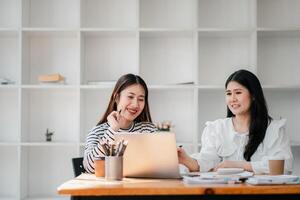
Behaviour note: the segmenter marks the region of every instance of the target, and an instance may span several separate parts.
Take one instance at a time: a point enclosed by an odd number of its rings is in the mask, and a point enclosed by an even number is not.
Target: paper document
[[[223,184],[239,182],[242,179],[248,178],[253,176],[253,173],[251,172],[244,171],[244,172],[236,174],[226,175],[220,175],[215,172],[200,173],[200,175],[198,176],[184,176],[183,179],[184,183],[189,184]]]
[[[260,185],[277,184],[300,184],[300,178],[299,176],[291,175],[272,175],[274,176],[268,175],[256,175],[256,176],[249,178],[246,182],[250,184],[256,185]]]

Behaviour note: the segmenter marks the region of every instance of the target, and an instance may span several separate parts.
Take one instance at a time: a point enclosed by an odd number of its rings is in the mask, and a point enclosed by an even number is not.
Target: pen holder
[[[105,179],[110,180],[122,180],[123,176],[123,156],[108,156],[106,157],[105,158]]]

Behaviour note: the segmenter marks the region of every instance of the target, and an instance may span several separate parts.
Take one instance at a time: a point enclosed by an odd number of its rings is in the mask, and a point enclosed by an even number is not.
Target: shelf
[[[81,27],[88,28],[129,28],[136,28],[138,20],[138,13],[137,0],[85,0],[81,2]]]
[[[250,28],[255,27],[255,14],[256,6],[255,1],[249,0],[239,1],[241,0],[229,0],[225,1],[211,0],[198,0],[198,27],[203,28]]]
[[[176,138],[178,142],[193,142],[193,135],[194,131],[193,126],[194,122],[193,117],[193,112],[195,108],[194,103],[194,89],[186,89],[184,90],[180,90],[180,93],[176,90],[162,90],[164,91],[156,90],[151,90],[149,93],[149,104],[151,112],[151,116],[154,122],[171,121],[172,125],[174,125],[173,131],[176,133]]]
[[[224,118],[226,117],[226,112],[227,112],[226,108],[225,97],[225,89],[221,90],[200,90],[198,94],[198,123],[199,129],[198,136],[198,140],[200,143],[202,133],[205,127],[205,123],[208,121],[213,121],[217,119]]]
[[[17,142],[19,138],[19,103],[18,104],[19,97],[19,93],[17,89],[8,89],[0,88],[0,108],[1,112],[0,119],[0,142],[6,142],[10,143],[13,142]]]
[[[48,33],[63,32],[75,32],[80,30],[77,28],[64,28],[48,27],[23,27],[22,30],[24,32],[29,32],[27,33],[31,32],[33,34],[45,33],[50,32]]]
[[[300,53],[300,31],[295,36],[295,32],[292,32],[294,36],[287,36],[286,34],[282,34],[282,32],[273,32],[271,36],[268,34],[258,34],[258,46],[257,50],[258,54],[258,68],[257,73],[261,80],[263,85],[300,85],[300,80],[298,76],[300,73],[299,63],[300,61],[299,57]],[[277,76],[279,78],[273,78]]]
[[[257,32],[258,38],[265,37],[289,37],[293,38],[296,37],[300,37],[300,28],[298,29],[262,29],[258,30],[258,34]]]
[[[166,38],[165,33],[161,37],[160,33],[141,33],[140,44],[140,74],[145,80],[149,84],[174,84],[179,83],[194,82],[195,69],[195,65],[193,57],[195,52],[194,46],[195,38],[191,35],[182,34],[174,36],[172,35]]]
[[[40,85],[22,85],[21,88],[24,89],[38,89],[42,90],[45,89],[43,90],[50,89],[74,89],[79,88],[79,85],[68,85],[64,84],[48,83],[40,83]]]
[[[78,138],[76,138],[76,134],[78,137],[79,127],[79,90],[75,89],[63,90],[59,89],[39,90],[33,89],[23,89],[22,92],[22,118],[21,141],[24,142],[44,142],[46,138],[45,134],[47,127],[51,133],[54,131],[52,138],[52,142],[78,142]]]
[[[53,147],[49,146],[26,146],[21,148],[21,155],[22,159],[21,166],[21,189],[22,187],[21,196],[23,198],[28,199],[40,197],[59,197],[56,190],[58,185],[59,185],[66,180],[73,178],[73,172],[71,158],[77,157],[78,152],[77,147],[69,146],[57,146]]]
[[[217,35],[212,34],[211,36],[199,34],[198,42],[199,46],[198,55],[198,62],[199,84],[201,85],[205,84],[214,85],[223,85],[230,74],[238,69],[242,68],[247,69],[253,72],[257,71],[256,70],[256,53],[255,49],[256,45],[256,34],[253,33],[249,35],[248,32],[245,36],[244,34],[230,37],[220,35],[220,33],[215,34]]]
[[[17,198],[18,190],[19,190],[18,183],[19,172],[18,171],[19,167],[18,158],[18,148],[13,146],[0,146],[0,154],[1,166],[0,175],[1,179],[0,184],[0,199],[8,198],[9,199],[13,199]]]
[[[194,32],[194,30],[182,29],[178,29],[164,28],[166,29],[160,28],[143,28],[139,29],[141,37],[181,37],[192,37]]]
[[[299,136],[298,131],[299,129],[300,131],[300,126],[299,121],[297,116],[299,115],[300,111],[299,101],[300,95],[300,91],[292,91],[280,90],[272,91],[266,90],[265,93],[266,101],[268,102],[268,106],[270,114],[274,119],[286,118],[287,120],[286,132],[289,135],[290,141],[298,141]]]
[[[148,89],[151,90],[171,90],[176,89],[174,90],[183,89],[192,89],[196,87],[194,84],[192,84],[186,83],[188,84],[183,83],[181,84],[173,84],[157,85],[148,85]]]
[[[105,82],[98,82],[94,84],[82,85],[79,87],[82,89],[113,89],[115,85],[115,83]],[[116,82],[115,80],[114,82]]]
[[[81,29],[81,33],[86,37],[94,37],[92,36],[99,37],[137,37],[137,31],[134,29],[128,29],[114,28],[116,29],[108,28],[110,29],[102,28],[83,28],[85,29]]]
[[[14,200],[18,198],[14,195],[15,196],[7,196],[1,195],[0,198],[0,200]]]
[[[77,142],[56,142],[50,141],[52,142],[23,142],[19,145],[26,147],[40,147],[47,146],[52,147],[50,146],[54,147],[69,146],[73,146],[75,147],[81,145]]]
[[[59,73],[66,78],[65,79],[66,84],[79,84],[79,69],[80,59],[79,42],[79,38],[77,34],[73,32],[25,32],[23,36],[22,45],[22,53],[23,51],[22,60],[22,84],[38,84],[38,76],[44,74],[52,74]]]
[[[0,147],[18,147],[19,146],[19,142],[13,142],[3,141],[5,142],[0,142]]]
[[[293,27],[300,27],[300,14],[299,10],[300,6],[300,2],[297,0],[258,0],[257,3],[257,13],[258,27],[284,28]]]
[[[300,85],[263,85],[263,87],[262,85],[263,89],[267,90],[271,90],[275,91],[280,90],[295,91],[300,90]]]
[[[0,7],[0,30],[3,28],[14,29],[18,27],[19,25],[19,21],[18,19],[20,18],[19,13],[20,13],[19,8],[19,0],[1,0]]]
[[[18,35],[18,29],[4,28],[0,28],[0,37],[17,37]]]
[[[82,57],[81,84],[86,84],[90,81],[115,81],[122,75],[128,73],[138,74],[138,56],[137,58],[138,39],[135,33],[115,33],[112,35],[104,34],[101,32],[96,33],[82,33],[81,45]]]
[[[11,84],[3,84],[5,85],[0,84],[0,91],[6,89],[10,90],[9,89],[11,90],[20,88],[20,86],[19,85]]]
[[[79,28],[80,10],[80,0],[42,0],[44,1],[36,0],[22,0],[22,23],[23,27],[42,28],[46,27],[59,28]],[[65,11],[67,7],[67,12]]]
[[[220,90],[224,91],[225,89],[225,84],[221,85],[197,85],[197,88],[200,90]]]
[[[81,125],[80,134],[80,142],[84,142],[86,141],[86,137],[88,133],[98,122],[102,117],[102,116],[105,112],[107,106],[109,102],[110,97],[113,88],[109,89],[99,90],[100,89],[90,90],[82,89],[81,91],[80,104],[81,102],[80,110],[81,116],[80,114],[81,120],[80,120]]]
[[[201,37],[217,37],[225,38],[246,37],[254,37],[254,34],[256,34],[256,31],[252,29],[198,29],[198,36]]]
[[[149,103],[153,122],[171,121],[174,126],[171,131],[175,132],[178,145],[182,145],[188,153],[200,152],[201,135],[206,122],[226,117],[225,90],[225,82],[228,76],[237,70],[243,68],[254,72],[260,80],[269,106],[270,115],[275,119],[287,118],[286,132],[290,136],[295,162],[294,171],[300,170],[300,147],[298,118],[300,111],[300,67],[300,0],[121,0],[0,0],[0,78],[9,78],[14,84],[0,85],[0,159],[3,163],[0,172],[0,199],[31,200],[70,199],[58,195],[56,189],[59,184],[72,177],[71,157],[83,157],[87,133],[98,123],[104,113],[117,80],[121,75],[132,73],[140,75],[147,83],[149,90]],[[59,73],[66,78],[65,84],[46,84],[38,82],[38,75]],[[46,142],[46,128],[55,132],[51,142]],[[11,172],[8,177],[7,171]]]
[[[140,28],[175,28],[192,29],[196,26],[197,0],[164,0],[163,2],[160,0],[150,0],[152,1],[144,0],[140,0],[140,11],[139,9],[140,17]]]
[[[15,83],[19,83],[19,62],[20,58],[19,53],[19,47],[20,49],[18,33],[13,31],[3,31],[5,32],[0,32],[0,78],[4,78],[14,82]]]

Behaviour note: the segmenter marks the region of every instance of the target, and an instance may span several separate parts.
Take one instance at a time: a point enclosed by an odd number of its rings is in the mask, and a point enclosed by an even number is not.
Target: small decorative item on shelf
[[[49,132],[49,129],[47,128],[46,132],[45,136],[46,134],[46,140],[47,142],[51,142],[52,140],[52,135],[54,134],[54,130],[53,132]]]
[[[160,122],[156,123],[156,127],[158,128],[158,131],[170,131],[172,126],[172,123],[169,121],[162,121],[164,122]]]
[[[58,84],[65,84],[65,77],[64,77],[60,74],[56,73],[58,74],[50,74],[40,75],[39,74],[38,79],[40,83],[53,84],[53,83]]]
[[[0,77],[0,84],[3,85],[14,84],[14,82],[9,79],[4,77]]]

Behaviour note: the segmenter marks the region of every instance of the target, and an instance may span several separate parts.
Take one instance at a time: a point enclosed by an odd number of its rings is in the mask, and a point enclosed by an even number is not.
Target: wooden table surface
[[[190,185],[184,184],[182,180],[168,179],[140,179],[124,178],[123,181],[106,181],[105,179],[97,178],[93,175],[83,174],[78,177],[68,181],[59,186],[57,190],[59,194],[63,195],[80,196],[93,196],[97,195],[102,196],[110,196],[151,195],[204,195],[208,194],[223,195],[249,195],[276,194],[300,194],[300,185],[273,185],[257,186],[246,184],[212,184]]]

